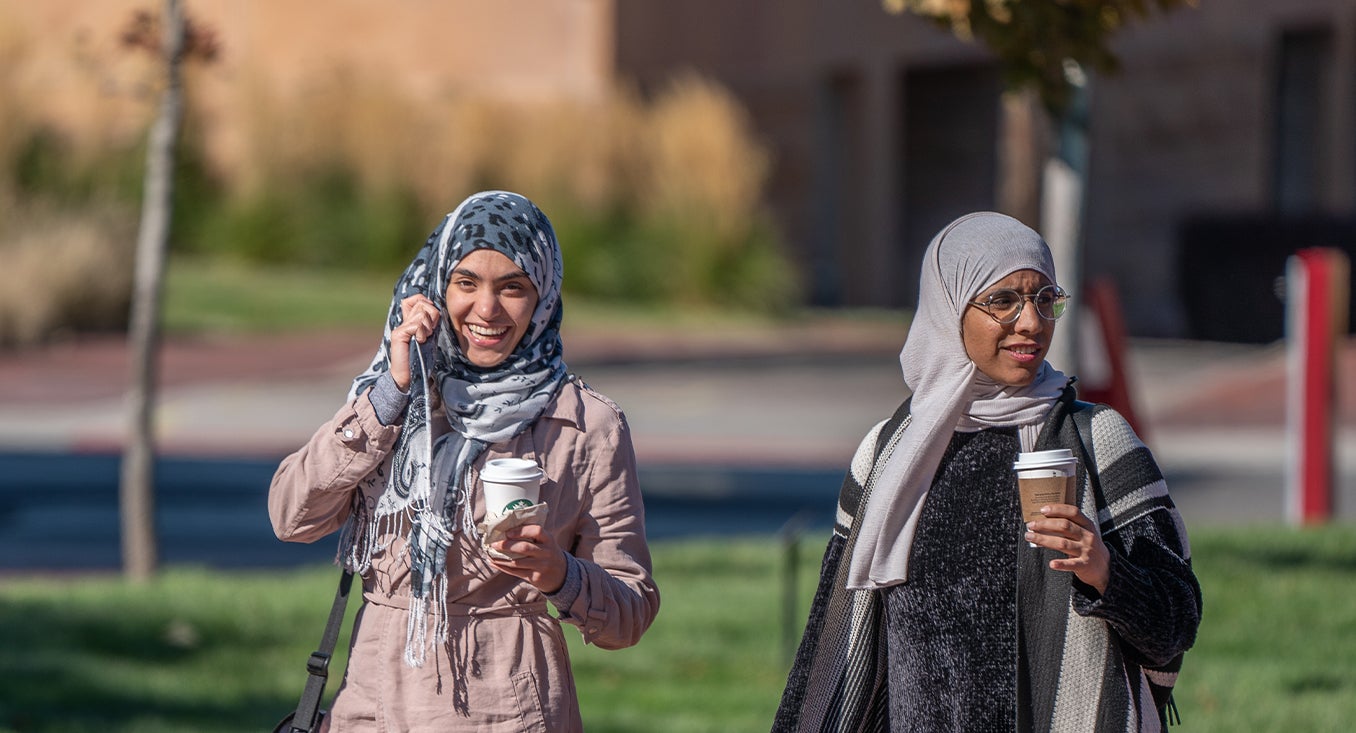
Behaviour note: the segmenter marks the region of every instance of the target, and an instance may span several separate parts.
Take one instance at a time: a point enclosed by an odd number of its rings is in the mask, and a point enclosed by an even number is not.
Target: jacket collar
[[[561,384],[553,400],[547,406],[539,418],[566,421],[581,430],[584,426],[584,405],[582,397],[582,390],[586,388],[574,375],[569,375]]]

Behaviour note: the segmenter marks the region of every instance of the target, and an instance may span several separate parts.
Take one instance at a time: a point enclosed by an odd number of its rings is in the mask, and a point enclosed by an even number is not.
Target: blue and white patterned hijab
[[[458,530],[477,536],[470,510],[470,467],[489,445],[512,438],[536,422],[567,377],[560,336],[562,264],[560,248],[549,220],[531,201],[513,192],[489,191],[472,195],[442,220],[396,284],[382,342],[369,368],[353,380],[349,399],[368,390],[390,366],[391,331],[402,322],[401,300],[422,293],[442,313],[434,337],[411,353],[411,397],[386,484],[374,509],[359,503],[341,542],[342,560],[358,572],[367,569],[382,537],[406,519],[413,586],[411,636],[405,660],[416,667],[423,660],[423,623],[414,623],[434,600],[438,609],[445,599],[447,552]],[[519,344],[503,363],[487,369],[474,366],[466,358],[451,327],[445,294],[453,271],[465,256],[483,248],[502,253],[525,272],[538,293],[538,302]],[[430,380],[440,393],[443,413],[453,430],[431,441],[428,387]],[[445,615],[439,612],[439,628],[444,628]]]

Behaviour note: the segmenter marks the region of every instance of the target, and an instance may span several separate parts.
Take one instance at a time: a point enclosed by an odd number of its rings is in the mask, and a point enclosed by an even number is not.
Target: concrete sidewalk
[[[875,393],[896,394],[901,386],[894,360],[905,335],[903,324],[867,323],[787,325],[772,329],[745,326],[701,331],[690,328],[566,329],[566,362],[586,381],[621,404],[631,419],[654,430],[637,430],[638,451],[679,460],[706,460],[708,443],[736,455],[744,445],[771,442],[770,448],[747,449],[751,458],[766,460],[770,449],[793,460],[802,454],[794,445],[779,449],[763,432],[789,428],[794,435],[807,432],[808,400],[826,417],[837,404],[849,421],[857,405],[876,406]],[[161,351],[157,418],[158,444],[161,453],[224,456],[282,455],[296,448],[341,405],[353,376],[365,369],[378,344],[369,331],[170,340]],[[122,338],[103,337],[67,342],[19,353],[0,353],[0,448],[85,452],[119,451],[126,427],[127,348]],[[837,364],[847,374],[884,375],[885,386],[838,384],[833,393],[813,386],[818,380],[840,381],[830,367]],[[739,419],[761,413],[769,417],[767,429],[735,431]],[[800,416],[788,426],[767,411],[781,409]],[[825,459],[840,462],[841,452],[826,454]],[[851,420],[853,434],[862,420]]]
[[[566,331],[566,357],[572,368],[626,410],[642,465],[777,467],[842,471],[865,430],[889,414],[904,392],[896,357],[906,332],[902,324],[827,322],[759,329]],[[1140,340],[1131,345],[1131,387],[1150,443],[1189,522],[1238,522],[1280,520],[1287,449],[1284,430],[1284,353],[1282,347]],[[351,377],[364,368],[376,345],[369,333],[335,333],[169,342],[164,351],[157,423],[161,453],[182,456],[277,458],[300,446],[342,403]],[[124,436],[126,351],[119,339],[93,339],[0,356],[0,450],[58,453],[116,453]],[[1348,344],[1342,353],[1338,442],[1339,512],[1356,506],[1356,402],[1348,387],[1356,377],[1356,348]]]

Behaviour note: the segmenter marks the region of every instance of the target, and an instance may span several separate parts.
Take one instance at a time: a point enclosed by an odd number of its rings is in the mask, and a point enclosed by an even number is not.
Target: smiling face
[[[1055,328],[1055,322],[1042,318],[1028,300],[1015,323],[999,324],[983,310],[973,305],[967,305],[962,318],[962,336],[967,355],[980,371],[1001,385],[1024,386],[1033,382],[1047,354]],[[971,300],[982,302],[993,292],[1006,289],[1025,295],[1037,293],[1041,288],[1052,284],[1046,276],[1035,270],[1019,270],[992,284]]]
[[[507,359],[517,347],[529,325],[538,301],[538,293],[525,272],[500,252],[490,249],[478,249],[465,256],[457,265],[450,278],[446,294],[446,304],[451,326],[461,350],[471,364],[484,368],[497,366]]]

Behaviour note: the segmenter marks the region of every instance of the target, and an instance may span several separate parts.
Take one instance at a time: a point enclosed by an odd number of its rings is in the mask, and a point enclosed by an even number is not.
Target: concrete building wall
[[[1088,173],[1084,203],[1082,269],[1087,277],[1109,276],[1118,287],[1130,330],[1136,335],[1197,336],[1209,331],[1193,318],[1183,300],[1234,276],[1228,264],[1250,275],[1226,296],[1245,300],[1268,320],[1258,338],[1271,338],[1281,307],[1269,282],[1282,272],[1285,252],[1314,238],[1286,222],[1274,226],[1284,237],[1257,232],[1246,259],[1211,254],[1202,238],[1231,217],[1351,217],[1356,196],[1356,0],[1215,0],[1136,24],[1114,39],[1124,66],[1119,74],[1092,77]],[[816,301],[852,305],[909,305],[914,297],[918,256],[935,229],[963,210],[1005,207],[1033,224],[1028,194],[1013,190],[1008,162],[1031,152],[1012,149],[1016,107],[999,100],[987,53],[913,17],[887,15],[876,0],[720,3],[634,0],[618,7],[618,70],[647,82],[681,67],[694,67],[725,82],[745,101],[779,157],[771,197]],[[1050,144],[1048,128],[1025,138],[1042,150]]]
[[[1264,0],[1217,0],[1126,32],[1114,44],[1125,66],[1120,74],[1094,80],[1090,180],[1085,223],[1085,270],[1114,277],[1134,329],[1145,335],[1182,336],[1192,329],[1179,294],[1211,273],[1181,271],[1182,249],[1205,244],[1184,239],[1183,225],[1201,216],[1351,214],[1356,168],[1352,144],[1356,56],[1352,51],[1356,22],[1356,4],[1346,0],[1275,3]],[[1309,179],[1309,205],[1282,206],[1278,188],[1280,57],[1288,35],[1324,30],[1331,38],[1321,78],[1313,79],[1320,114],[1291,130],[1317,151],[1314,161],[1297,163]],[[1271,293],[1247,292],[1239,297],[1276,300]]]

